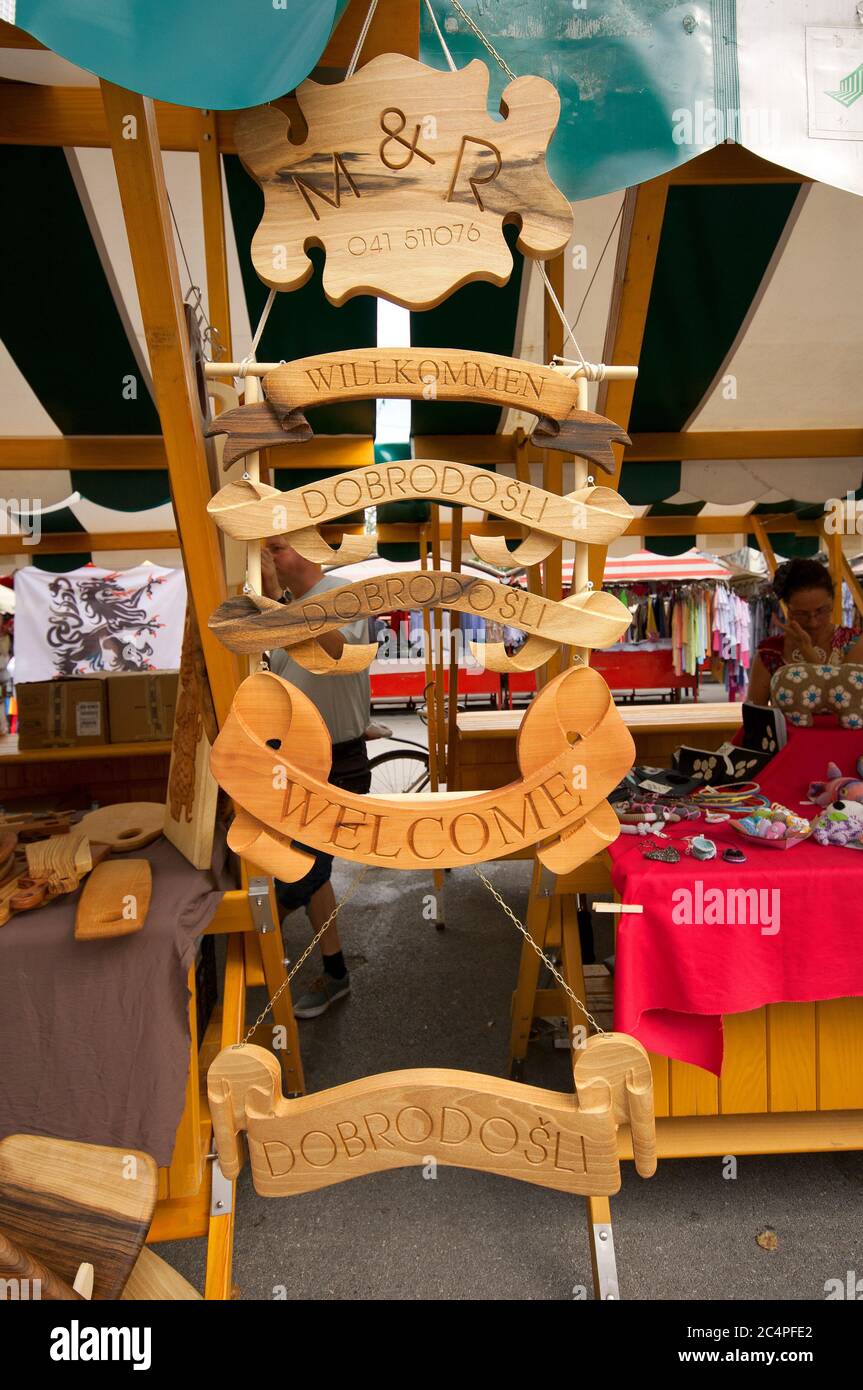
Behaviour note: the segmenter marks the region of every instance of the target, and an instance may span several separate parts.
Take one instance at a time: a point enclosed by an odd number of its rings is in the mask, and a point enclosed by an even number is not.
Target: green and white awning
[[[700,154],[671,135],[675,111],[691,110],[700,141],[707,134],[704,101],[725,112],[778,105],[783,145],[764,145],[752,117],[735,133],[748,147],[821,183],[674,184],[669,190],[629,432],[686,436],[685,458],[625,462],[620,488],[639,514],[693,516],[691,534],[616,541],[614,551],[734,550],[742,539],[699,534],[697,516],[789,511],[812,517],[828,499],[859,493],[863,458],[762,459],[701,456],[697,436],[728,432],[860,429],[863,425],[863,256],[863,199],[848,190],[863,187],[863,97],[857,97],[856,38],[833,43],[831,53],[850,57],[845,75],[835,65],[820,98],[806,54],[843,15],[813,0],[756,0],[708,4],[608,2],[597,15],[576,3],[464,2],[514,72],[544,71],[560,88],[564,112],[553,152],[556,174],[574,200],[575,231],[565,264],[565,310],[587,360],[602,361],[623,199],[620,189]],[[160,428],[150,389],[146,346],[110,151],[0,146],[1,185],[17,190],[0,219],[0,252],[8,268],[0,304],[0,383],[6,436],[155,435]],[[38,498],[44,526],[73,532],[162,531],[172,528],[166,472],[40,471],[16,475],[8,526]],[[410,316],[409,337],[415,345],[446,345],[543,359],[543,286],[536,269],[517,260],[508,286],[468,285],[434,310]],[[376,302],[362,296],[335,310],[321,295],[319,252],[316,273],[300,292],[278,296],[257,352],[263,361],[373,344],[378,334]],[[248,252],[261,197],[234,155],[224,158],[233,357],[245,356],[268,293],[251,268]],[[170,151],[163,158],[177,228],[182,286],[206,284],[197,155]],[[485,407],[418,401],[410,412],[413,436],[509,433],[531,419]],[[311,420],[317,433],[375,436],[375,403],[359,402],[318,411]],[[434,0],[435,12],[459,64],[485,52],[446,0]],[[0,49],[0,75],[38,82],[34,61],[54,55]],[[422,57],[440,67],[441,51],[425,19]],[[107,566],[136,563],[140,553],[116,551],[93,557]],[[56,568],[72,568],[89,557],[86,553],[39,560]],[[146,558],[176,565],[177,551],[152,551]],[[850,3],[846,26],[863,36]],[[379,450],[407,447],[382,435]],[[80,83],[96,81],[76,67]]]

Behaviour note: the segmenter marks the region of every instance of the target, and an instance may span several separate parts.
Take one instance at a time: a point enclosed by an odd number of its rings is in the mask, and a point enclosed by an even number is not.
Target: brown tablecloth
[[[130,856],[150,859],[153,875],[153,895],[143,930],[127,937],[88,942],[74,940],[74,923],[79,893],[63,896],[44,908],[14,916],[0,930],[0,1135],[28,1133],[144,1150],[160,1165],[169,1165],[182,1109],[190,1055],[187,975],[197,944],[229,883],[224,842],[218,838],[211,872],[196,871],[165,838]]]

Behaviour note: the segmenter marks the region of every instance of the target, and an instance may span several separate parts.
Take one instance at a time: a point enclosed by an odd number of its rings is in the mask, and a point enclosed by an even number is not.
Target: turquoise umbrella
[[[315,66],[347,4],[347,0],[262,0],[240,4],[226,0],[62,0],[18,0],[14,15],[15,24],[70,61],[125,88],[168,102],[206,109],[232,109],[248,107],[280,97],[304,79]]]

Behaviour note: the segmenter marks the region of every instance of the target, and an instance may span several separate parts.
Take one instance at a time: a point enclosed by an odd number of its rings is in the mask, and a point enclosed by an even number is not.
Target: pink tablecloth
[[[668,843],[622,835],[611,849],[614,885],[623,902],[643,904],[644,914],[620,917],[615,970],[615,1028],[635,1035],[648,1049],[720,1073],[723,1055],[722,1016],[782,1001],[807,1001],[863,995],[863,852],[806,842],[785,851],[753,845],[727,825],[706,826],[702,820],[668,828],[671,837],[702,833],[715,841],[719,852],[732,843],[748,855],[744,865],[682,857],[676,866],[643,859],[642,846]],[[863,748],[863,734],[824,726],[809,730],[789,730],[789,741],[760,775],[763,794],[811,818],[818,808],[802,804],[809,781],[825,777],[829,759],[850,775]],[[738,890],[757,890],[743,899]]]

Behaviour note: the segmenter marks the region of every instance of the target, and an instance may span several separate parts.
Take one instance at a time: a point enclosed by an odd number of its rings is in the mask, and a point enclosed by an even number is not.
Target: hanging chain
[[[270,999],[262,1012],[248,1031],[242,1041],[233,1045],[235,1049],[245,1047],[251,1037],[270,1012],[273,1007],[337,916],[340,910],[351,898],[365,875],[368,865],[363,865],[351,884],[346,894],[337,904],[325,922],[306,947],[276,992]]]
[[[510,79],[516,81],[516,75],[497,51],[491,41],[487,38],[468,14],[458,0],[449,0],[453,7],[464,20],[475,36],[483,45]]]
[[[604,1033],[605,1031],[574,992],[560,972],[534,940],[524,925],[515,915],[488,879],[477,866],[473,865],[474,871],[521,934],[550,972],[567,995],[598,1033]]]

